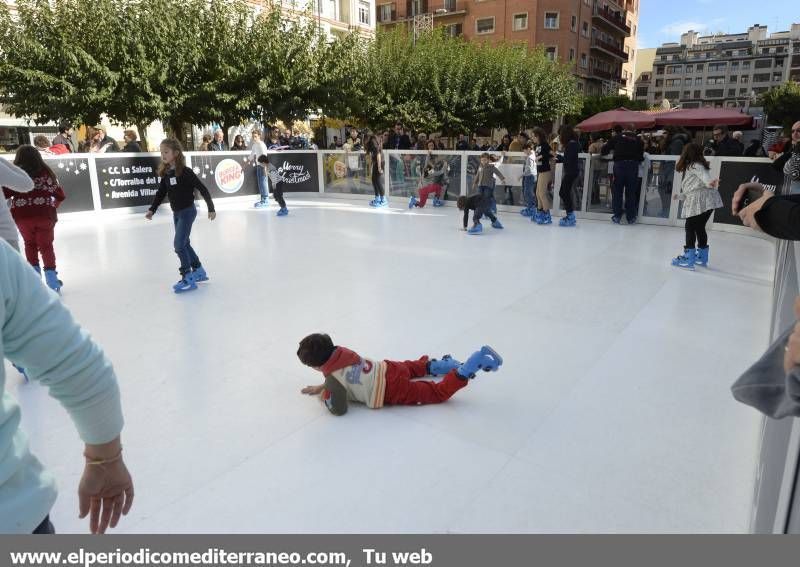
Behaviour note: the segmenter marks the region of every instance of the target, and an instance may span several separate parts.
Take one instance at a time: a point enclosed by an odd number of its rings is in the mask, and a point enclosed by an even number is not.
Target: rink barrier
[[[157,171],[160,160],[158,153],[113,153],[109,154],[68,154],[44,158],[56,173],[68,197],[60,209],[63,213],[130,209],[138,211],[150,205],[158,187]],[[324,194],[331,197],[371,196],[373,192],[370,174],[372,158],[364,152],[348,152],[344,150],[294,150],[267,153],[269,160],[278,169],[284,180],[284,191]],[[639,207],[639,223],[682,227],[684,221],[680,217],[681,201],[672,200],[672,195],[679,190],[681,176],[674,171],[678,156],[650,156],[640,166]],[[258,195],[255,165],[248,152],[186,152],[187,166],[192,168],[206,185],[214,199]],[[755,180],[780,188],[783,176],[772,168],[768,158],[713,158],[709,159],[713,177],[719,177],[724,207],[714,212],[711,228],[753,235],[730,211],[731,197],[740,183]],[[580,174],[572,189],[578,219],[607,220],[612,216],[611,205],[613,163],[597,155],[580,154]],[[405,200],[427,182],[423,174],[429,152],[413,150],[384,150],[382,183],[388,196]],[[482,152],[462,152],[442,150],[433,152],[447,161],[448,167],[445,199],[451,201],[470,193]],[[521,208],[521,174],[525,155],[521,152],[490,152],[502,157],[497,166],[509,181],[508,185],[496,184],[495,197],[501,211],[516,212]],[[563,170],[559,163],[555,169],[552,190],[554,215],[563,214],[558,194]],[[2,158],[13,159],[13,154],[5,154]]]

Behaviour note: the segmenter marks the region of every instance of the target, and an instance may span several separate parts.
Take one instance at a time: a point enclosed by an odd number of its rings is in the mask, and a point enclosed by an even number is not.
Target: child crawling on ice
[[[329,335],[317,333],[305,337],[300,343],[297,355],[302,363],[323,373],[325,380],[321,385],[304,387],[301,392],[310,395],[320,395],[330,412],[338,416],[347,413],[348,401],[360,402],[375,410],[386,405],[414,405],[442,403],[466,385],[478,370],[495,371],[502,365],[502,358],[487,345],[475,352],[463,364],[447,355],[438,360],[423,356],[413,361],[369,360],[344,347],[335,346]],[[413,379],[427,376],[445,376],[440,382]]]

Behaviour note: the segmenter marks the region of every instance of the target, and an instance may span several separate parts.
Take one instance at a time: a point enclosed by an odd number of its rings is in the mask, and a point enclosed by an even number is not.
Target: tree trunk
[[[147,124],[140,123],[136,123],[135,125],[138,131],[140,140],[140,145],[143,151],[145,152],[149,151],[149,146],[147,138]]]

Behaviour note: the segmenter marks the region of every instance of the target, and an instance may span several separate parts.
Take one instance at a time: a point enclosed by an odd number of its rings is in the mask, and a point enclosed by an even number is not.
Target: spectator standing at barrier
[[[369,204],[374,207],[389,206],[385,196],[385,191],[380,178],[383,174],[383,163],[382,148],[380,143],[375,135],[371,135],[368,140],[366,149],[370,157],[371,179],[374,192],[374,198]]]
[[[537,210],[531,217],[532,221],[540,225],[553,223],[550,212],[549,212],[552,207],[552,201],[549,195],[549,186],[552,179],[551,158],[552,160],[551,147],[547,140],[546,134],[543,128],[537,126],[533,131],[533,141],[535,145],[535,152],[537,159],[537,171],[538,171],[536,188]]]
[[[123,138],[126,143],[123,149],[123,152],[138,153],[142,151],[142,149],[137,139],[138,138],[137,133],[133,130],[129,129],[124,131],[124,138]]]
[[[333,136],[333,141],[329,144],[328,149],[333,150],[337,149],[338,145],[338,136]]]
[[[73,129],[72,124],[63,121],[59,126],[59,132],[52,142],[53,145],[64,145],[72,153],[76,152],[76,148],[72,137]]]
[[[263,167],[258,165],[258,161],[261,156],[267,154],[267,146],[261,139],[260,131],[254,130],[251,135],[251,139],[250,158],[255,167],[258,188],[261,199],[254,204],[254,208],[264,208],[268,206],[268,197],[269,191],[268,189],[267,174]]]
[[[179,258],[181,279],[172,287],[176,294],[197,289],[197,283],[207,281],[209,278],[190,242],[192,226],[197,215],[195,203],[195,191],[199,191],[207,204],[209,220],[213,221],[216,217],[214,205],[208,190],[191,168],[186,167],[184,154],[180,142],[174,139],[166,139],[161,142],[160,149],[162,162],[158,173],[161,179],[158,191],[150,208],[144,216],[150,221],[164,199],[168,195],[173,214],[175,230],[174,249]]]
[[[285,149],[288,147],[284,144],[280,135],[280,131],[276,127],[272,132],[269,142],[267,145],[269,150],[273,151]]]
[[[40,254],[43,264],[46,283],[54,291],[59,292],[62,285],[56,270],[56,258],[53,244],[54,240],[54,231],[57,220],[56,210],[65,199],[65,194],[54,172],[43,160],[40,152],[34,146],[24,145],[17,150],[14,164],[27,173],[33,181],[34,187],[30,192],[20,193],[8,188],[3,188],[4,197],[10,200],[12,216],[24,239],[26,259],[40,276],[42,272],[39,261]]]
[[[516,152],[521,152],[524,148],[528,141],[528,135],[524,132],[520,132],[515,138],[509,145],[509,151]]]
[[[591,142],[588,148],[588,153],[593,155],[597,155],[601,154],[602,148],[605,143],[605,141],[600,132],[593,132],[590,137],[591,137]]]
[[[231,147],[231,151],[247,151],[248,149],[241,134],[237,134],[234,139],[233,147]]]
[[[703,147],[696,143],[689,143],[684,148],[675,170],[682,174],[680,194],[674,194],[673,199],[685,200],[681,214],[686,220],[685,225],[686,239],[683,253],[671,261],[673,266],[694,270],[695,263],[706,267],[709,260],[709,250],[706,226],[714,210],[723,206],[722,200],[718,190],[719,180],[711,178],[709,162],[703,156]]]
[[[202,137],[201,142],[198,148],[198,151],[210,151],[210,145],[213,137],[209,134],[204,134]]]
[[[68,412],[84,445],[85,466],[78,488],[80,518],[89,516],[91,533],[104,533],[109,526],[116,527],[120,517],[131,510],[134,494],[132,480],[123,460],[120,436],[123,424],[119,390],[113,368],[103,352],[77,324],[61,301],[37,282],[33,271],[5,244],[0,243],[0,316],[4,322],[0,337],[0,348],[13,363],[26,367],[31,379],[47,387],[50,393]],[[56,483],[29,449],[27,439],[20,427],[20,409],[5,389],[5,370],[0,366],[0,424],[0,447],[4,448],[0,458],[0,533],[52,534],[56,531],[48,516],[57,496]]]
[[[70,152],[64,144],[52,145],[45,135],[36,135],[33,140],[35,148],[44,156],[49,156],[62,155]]]
[[[722,125],[714,126],[712,133],[713,139],[712,147],[715,156],[720,157],[728,156],[729,157],[741,157],[744,148],[730,136],[727,126]]]
[[[757,139],[752,139],[750,143],[744,151],[744,157],[766,157],[762,144],[761,140]]]
[[[464,134],[459,134],[455,149],[458,151],[467,151],[470,147],[467,138]]]
[[[102,125],[98,125],[93,128],[92,144],[90,150],[93,153],[97,153],[118,152],[117,142],[114,139],[107,135],[105,129]]]
[[[559,194],[566,216],[559,220],[559,225],[563,227],[575,227],[577,222],[574,212],[573,188],[580,174],[579,161],[580,146],[572,127],[567,125],[563,125],[560,130],[559,138],[561,147],[565,149],[562,156],[558,156],[558,161],[563,164],[562,178]]]
[[[355,193],[356,183],[354,179],[358,174],[361,169],[361,157],[360,153],[362,149],[360,138],[359,140],[357,131],[354,127],[350,132],[343,146],[345,153],[345,163],[347,167],[347,176],[350,181],[351,190]],[[373,200],[372,206],[378,206],[375,203]]]
[[[224,132],[220,129],[214,130],[213,139],[209,145],[209,151],[228,151],[228,147],[224,140]]]
[[[736,131],[731,134],[731,138],[738,148],[738,156],[742,156],[745,148],[742,142],[743,134],[741,131]]]
[[[639,189],[636,185],[638,177],[639,164],[644,160],[644,146],[641,140],[637,137],[633,126],[629,125],[605,144],[602,150],[602,155],[607,155],[613,151],[614,170],[614,180],[612,204],[613,208],[612,222],[619,225],[624,211],[628,224],[636,224],[637,214],[637,201],[636,196]]]
[[[411,149],[412,145],[409,136],[404,131],[402,124],[396,123],[394,127],[394,132],[391,138],[390,147],[389,149],[400,150],[406,150]]]

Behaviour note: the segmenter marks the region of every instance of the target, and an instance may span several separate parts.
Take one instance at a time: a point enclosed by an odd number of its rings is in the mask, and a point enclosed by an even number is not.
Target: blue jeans
[[[522,183],[523,199],[527,208],[532,209],[536,207],[535,189],[536,187],[536,176],[532,175],[524,175],[522,178]]]
[[[268,201],[268,192],[267,177],[262,166],[259,165],[256,167],[257,183],[262,203]]]
[[[789,190],[789,194],[800,194],[800,181],[792,181],[790,184]]]
[[[200,260],[190,244],[190,236],[193,223],[197,215],[197,209],[193,204],[192,206],[173,212],[173,216],[175,228],[174,249],[180,260],[180,274],[184,275],[192,270],[201,267]]]
[[[484,201],[485,201],[489,204],[488,209],[493,212],[496,212],[496,202],[494,194],[494,187],[486,186],[479,186],[479,192],[482,196]]]
[[[637,218],[637,194],[640,188],[637,184],[638,176],[639,162],[631,160],[619,161],[614,163],[614,179],[612,203],[614,216],[621,219],[623,212],[623,194],[624,196],[624,209],[627,220],[631,221]]]

